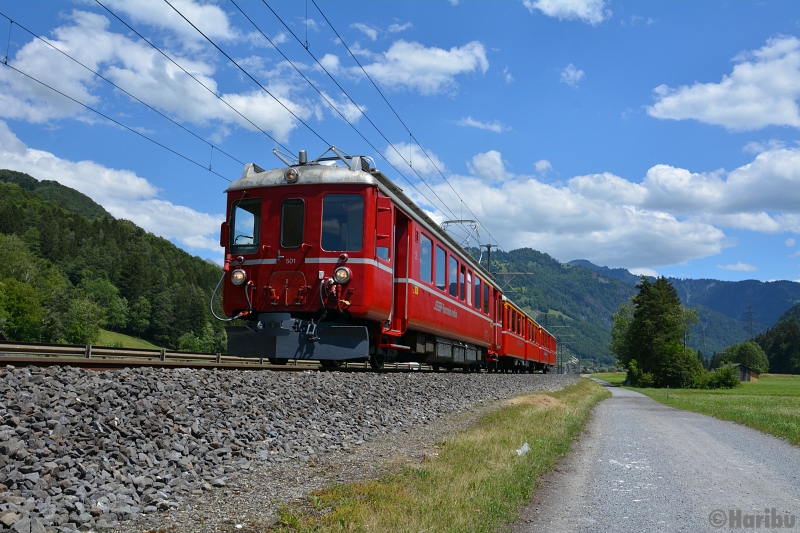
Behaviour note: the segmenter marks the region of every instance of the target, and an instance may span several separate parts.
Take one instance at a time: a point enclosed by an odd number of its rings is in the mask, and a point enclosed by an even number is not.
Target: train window
[[[484,282],[483,287],[484,288],[483,295],[483,312],[488,315],[489,313],[489,288],[488,284]]]
[[[420,280],[424,282],[431,283],[432,281],[432,269],[433,265],[432,256],[432,240],[425,235],[423,233],[420,238]]]
[[[460,269],[459,278],[459,286],[460,284],[459,293],[459,298],[464,302],[466,293],[465,282],[466,268],[462,265]]]
[[[234,206],[230,224],[230,230],[231,234],[230,241],[231,244],[230,249],[231,254],[246,254],[258,252],[261,205],[261,199],[250,199],[239,202],[234,202]]]
[[[449,276],[448,280],[449,284],[449,293],[451,296],[458,297],[458,263],[454,256],[450,256],[449,271]]]
[[[474,305],[476,309],[481,310],[481,280],[478,276],[475,276],[474,281],[475,281],[474,286]]]
[[[446,254],[444,249],[437,245],[436,250],[435,266],[436,270],[436,284],[437,288],[443,291],[445,290],[446,280]]]
[[[281,222],[281,247],[286,248],[296,248],[301,246],[303,242],[304,226],[304,209],[305,203],[303,199],[297,198],[285,200],[282,205]]]
[[[324,251],[359,251],[362,247],[364,208],[364,198],[358,194],[328,194],[323,197],[321,246]]]

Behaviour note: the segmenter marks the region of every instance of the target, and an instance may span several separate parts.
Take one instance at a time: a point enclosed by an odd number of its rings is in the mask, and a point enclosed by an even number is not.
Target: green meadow
[[[762,374],[757,382],[745,382],[733,389],[702,390],[690,389],[650,389],[630,388],[646,395],[659,402],[675,408],[704,414],[725,420],[730,420],[785,439],[795,445],[800,445],[800,375]],[[596,374],[592,376],[621,386],[626,378],[624,373]]]

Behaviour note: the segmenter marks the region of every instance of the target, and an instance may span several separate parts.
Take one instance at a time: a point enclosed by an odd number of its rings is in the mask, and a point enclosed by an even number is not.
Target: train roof
[[[351,156],[332,145],[327,152],[318,158],[309,162],[304,162],[305,151],[302,151],[299,160],[281,153],[276,150],[272,151],[288,166],[269,170],[265,170],[252,163],[246,164],[241,178],[231,183],[225,192],[267,187],[285,186],[294,184],[309,185],[336,184],[334,185],[357,184],[369,185],[377,187],[397,204],[407,209],[412,218],[441,240],[447,242],[462,258],[466,262],[486,280],[502,292],[494,277],[422,209],[418,206],[396,185],[392,181],[376,168],[371,158],[363,156]],[[290,183],[286,175],[289,168],[296,169],[300,176]],[[503,293],[503,300],[512,304],[521,311],[521,307],[513,302]],[[336,156],[324,157],[328,152],[333,152]],[[340,166],[341,162],[348,167]]]

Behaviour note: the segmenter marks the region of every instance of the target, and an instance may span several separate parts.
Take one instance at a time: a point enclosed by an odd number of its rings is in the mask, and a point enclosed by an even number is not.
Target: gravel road
[[[609,387],[614,396],[596,407],[581,439],[557,470],[544,481],[534,496],[534,503],[525,509],[513,528],[513,533],[546,532],[636,532],[721,531],[737,526],[743,529],[776,529],[779,516],[782,528],[790,524],[800,531],[800,523],[793,517],[800,514],[800,449],[779,439],[740,425],[664,406],[641,394],[616,387]]]

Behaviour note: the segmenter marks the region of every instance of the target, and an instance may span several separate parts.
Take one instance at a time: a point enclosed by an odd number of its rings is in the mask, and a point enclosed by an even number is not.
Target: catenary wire
[[[111,85],[125,94],[171,122],[207,145],[225,155],[234,161],[242,165],[246,164],[237,158],[218,147],[163,113],[148,104],[81,62],[30,30],[18,22],[12,20],[4,14],[0,12],[0,16],[4,17],[12,22],[35,38],[42,42],[84,68],[93,74]]]
[[[427,158],[460,200],[462,201],[472,215],[486,231],[488,236],[499,246],[500,244],[493,236],[486,226],[482,223],[474,213],[464,201],[456,190],[423,147],[412,133],[408,127],[388,101],[381,91],[366,71],[356,56],[350,49],[321,9],[314,0],[312,2],[331,29],[363,72],[404,127],[411,138],[415,141]]]
[[[98,0],[94,1],[145,42],[157,51],[169,61],[222,102],[230,109],[279,146],[285,151],[290,152],[292,150],[285,146],[253,122],[201,81],[195,76],[189,72],[167,54],[141,34],[109,8],[103,4]]]
[[[230,56],[224,51],[211,39],[207,36],[193,23],[167,0],[163,1],[168,5],[181,17],[232,63],[265,92],[271,97],[297,120],[322,141],[325,145],[330,146],[330,144],[317,132],[290,109],[279,99],[275,96],[265,87],[252,76],[247,70],[242,67]]]
[[[2,63],[7,67],[57,93],[121,127],[128,130],[182,158],[183,159],[196,165],[204,170],[213,174],[229,182],[233,181],[232,180],[192,159],[132,128],[87,105],[70,96],[25,72],[7,63]]]
[[[404,156],[400,153],[395,144],[390,141],[364,111],[354,100],[310,50],[307,46],[304,46],[307,52],[311,57],[358,110],[401,159],[405,160]],[[417,171],[410,162],[406,162],[412,171],[420,180],[433,194],[452,216],[456,217],[454,212],[438,194]],[[424,195],[393,165],[389,162],[387,158],[368,141],[361,133],[356,130],[363,139],[396,171],[432,205],[435,205]],[[262,0],[265,5],[295,39],[303,47],[303,43],[296,34],[266,1]],[[277,46],[270,41],[279,53],[291,63],[291,61],[279,50]],[[256,25],[259,32],[263,33]],[[235,5],[235,1],[231,0]]]
[[[230,1],[253,26],[273,47],[300,75],[325,101],[374,151],[376,153],[385,160],[388,165],[392,168],[418,193],[430,204],[436,205],[424,194],[395,166],[358,130],[354,124],[350,122],[316,85],[306,76],[302,72],[260,28],[242,9],[234,0]],[[427,186],[451,214],[455,216],[444,201],[439,197],[433,189],[426,183]],[[347,94],[332,77],[331,78],[347,96],[356,107],[360,109],[356,103]],[[309,52],[319,66],[325,70],[323,66],[319,63],[311,52]],[[370,123],[377,129],[377,128],[370,119]],[[368,119],[362,109],[361,113]],[[424,180],[420,177],[421,181],[425,184]],[[298,41],[302,46],[302,41]],[[265,2],[268,8],[270,6]],[[295,37],[297,40],[297,36],[293,34]],[[385,136],[383,137],[389,142]],[[292,31],[287,27],[290,32]]]

